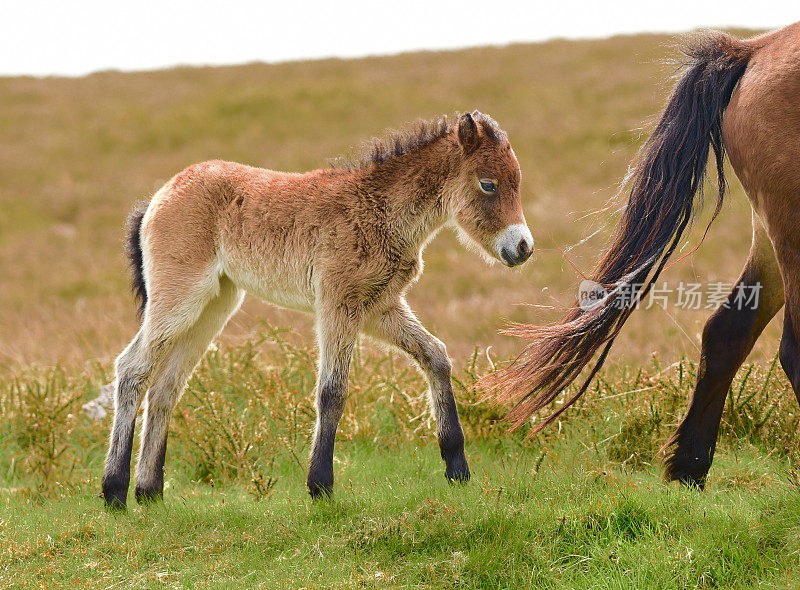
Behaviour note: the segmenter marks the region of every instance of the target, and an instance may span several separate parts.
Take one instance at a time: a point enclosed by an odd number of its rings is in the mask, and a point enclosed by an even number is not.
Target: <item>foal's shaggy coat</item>
[[[375,141],[366,159],[338,168],[293,174],[216,161],[194,165],[181,172],[156,193],[146,208],[135,210],[130,221],[129,255],[134,271],[134,287],[142,300],[142,328],[117,360],[115,416],[103,482],[105,503],[119,507],[126,503],[135,415],[145,393],[147,399],[136,485],[137,501],[161,496],[169,416],[187,380],[209,344],[240,305],[246,291],[280,306],[315,313],[320,357],[317,390],[317,419],[308,479],[311,495],[331,493],[334,437],[345,403],[349,364],[358,333],[364,331],[404,350],[420,365],[429,380],[431,404],[448,479],[469,479],[463,436],[450,383],[450,364],[444,345],[426,331],[405,302],[405,292],[422,272],[421,249],[442,225],[450,223],[487,254],[513,267],[529,258],[533,244],[523,216],[519,194],[520,168],[505,134],[489,116],[477,112],[461,115],[455,124],[445,118],[420,124],[412,131]]]
[[[727,392],[735,374],[769,320],[786,304],[780,360],[800,400],[800,233],[797,228],[800,197],[800,23],[750,40],[740,40],[716,31],[697,37],[687,48],[687,64],[654,131],[642,149],[639,160],[631,170],[629,203],[613,240],[591,277],[610,293],[605,302],[587,311],[576,305],[559,323],[547,327],[517,326],[509,331],[533,340],[515,363],[485,380],[503,398],[517,402],[510,417],[518,425],[557,397],[581,372],[599,351],[599,359],[582,385],[539,428],[546,426],[584,393],[635,306],[630,304],[646,295],[681,240],[698,207],[709,156],[712,150],[720,183],[715,215],[719,212],[726,187],[723,166],[725,151],[752,204],[752,244],[749,258],[726,303],[715,312],[705,326],[697,381],[686,416],[667,445],[666,477],[702,487],[711,464]],[[761,286],[759,306],[752,309],[735,304],[738,292]]]

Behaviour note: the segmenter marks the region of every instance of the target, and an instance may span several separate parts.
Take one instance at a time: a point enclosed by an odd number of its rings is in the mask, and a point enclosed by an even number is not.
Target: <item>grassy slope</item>
[[[504,430],[493,407],[478,402],[468,386],[488,368],[472,362],[454,375],[474,480],[464,486],[447,485],[427,414],[421,377],[391,357],[359,354],[351,376],[351,396],[342,420],[335,461],[337,488],[332,502],[311,503],[303,487],[314,412],[306,392],[314,377],[314,363],[305,345],[294,346],[275,331],[264,334],[264,344],[211,353],[192,379],[171,426],[165,504],[147,508],[132,505],[124,516],[105,513],[97,496],[109,421],[90,421],[79,408],[107,378],[99,366],[89,378],[54,371],[0,381],[0,410],[7,420],[0,434],[0,586],[147,587],[162,583],[186,587],[466,587],[470,588],[575,587],[641,588],[786,586],[800,582],[800,483],[795,452],[798,414],[791,390],[761,366],[750,367],[734,384],[708,491],[701,493],[661,483],[656,450],[681,414],[687,385],[695,376],[690,363],[603,378],[566,420],[532,441]]]
[[[609,211],[593,215],[613,194],[629,163],[670,87],[674,38],[647,35],[588,42],[560,42],[354,60],[173,70],[138,74],[102,73],[79,79],[0,78],[0,266],[3,278],[0,293],[0,366],[20,367],[32,363],[82,365],[89,359],[112,360],[134,333],[135,321],[122,252],[122,227],[128,210],[184,166],[203,159],[224,158],[285,170],[310,170],[385,129],[414,119],[478,107],[494,115],[510,134],[523,169],[524,203],[538,248],[536,256],[518,272],[486,265],[445,233],[426,251],[426,272],[410,297],[423,322],[446,343],[456,360],[467,358],[475,346],[492,348],[499,359],[518,351],[520,344],[495,332],[505,318],[540,322],[556,315],[519,304],[570,305],[579,280],[555,246],[568,247],[614,220]],[[700,251],[666,273],[665,280],[734,281],[746,256],[750,233],[749,209],[735,181],[730,202]],[[637,314],[618,342],[612,360],[643,361],[654,351],[669,359],[696,354],[702,324],[710,311],[654,310]],[[306,317],[249,300],[224,335],[225,342],[248,336],[262,316],[277,325],[296,325],[307,335],[311,324]],[[569,253],[578,267],[589,269],[609,228]],[[776,327],[771,327],[756,354],[771,357],[776,346]]]
[[[216,489],[183,483],[171,487],[167,504],[116,516],[98,509],[98,500],[87,490],[39,505],[0,504],[0,519],[5,537],[2,561],[8,567],[0,576],[2,585],[90,588],[120,585],[139,588],[163,583],[174,587],[357,588],[411,587],[428,588],[646,588],[711,587],[734,588],[790,586],[798,580],[800,501],[796,488],[777,479],[781,473],[769,462],[766,476],[747,463],[753,459],[748,453],[739,458],[739,466],[726,459],[726,470],[753,471],[768,480],[769,494],[750,494],[735,486],[702,494],[678,488],[665,489],[656,476],[601,467],[591,453],[576,446],[562,449],[576,456],[569,465],[536,468],[536,455],[501,443],[471,445],[473,466],[480,475],[467,486],[451,487],[444,482],[433,445],[397,444],[389,454],[371,446],[347,443],[339,449],[340,500],[316,505],[304,498],[299,469],[291,486],[259,502],[231,487]]]

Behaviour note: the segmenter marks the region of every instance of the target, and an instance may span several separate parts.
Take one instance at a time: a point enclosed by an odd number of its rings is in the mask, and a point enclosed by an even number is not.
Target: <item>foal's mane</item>
[[[351,157],[339,157],[330,161],[331,167],[349,170],[365,168],[401,156],[444,137],[455,130],[458,124],[458,113],[451,119],[446,114],[429,120],[420,119],[399,129],[388,130],[383,137],[375,137],[364,143]],[[476,110],[472,114],[474,120],[482,129],[484,133],[494,140],[505,141],[508,137],[492,117]]]

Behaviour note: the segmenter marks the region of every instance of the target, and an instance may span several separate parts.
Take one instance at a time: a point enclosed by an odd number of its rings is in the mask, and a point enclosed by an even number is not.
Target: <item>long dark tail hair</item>
[[[149,201],[142,201],[137,204],[128,216],[127,225],[126,254],[128,258],[131,275],[131,288],[138,303],[137,316],[141,320],[148,299],[143,266],[143,256],[140,239],[142,222],[148,206]]]
[[[609,294],[600,302],[584,310],[578,303],[558,322],[548,326],[512,325],[504,332],[532,340],[511,365],[487,376],[481,384],[494,398],[515,404],[507,417],[516,428],[535,412],[550,403],[580,374],[600,349],[600,356],[583,384],[551,415],[535,427],[534,434],[551,423],[583,394],[602,365],[617,335],[640,299],[646,295],[676,248],[699,205],[710,149],[714,152],[719,187],[714,218],[720,212],[726,188],[723,168],[724,150],[722,135],[722,117],[736,84],[744,73],[754,46],[721,33],[711,32],[694,39],[685,49],[687,64],[654,131],[642,148],[626,182],[630,188],[629,201],[610,245],[590,277]]]

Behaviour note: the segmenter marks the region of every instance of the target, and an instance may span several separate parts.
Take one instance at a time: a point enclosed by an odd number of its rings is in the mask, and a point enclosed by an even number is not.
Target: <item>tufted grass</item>
[[[336,491],[332,501],[312,503],[303,486],[314,416],[308,392],[314,377],[314,358],[305,342],[289,332],[264,327],[257,341],[210,352],[191,381],[171,424],[165,503],[144,509],[132,501],[126,514],[107,514],[97,496],[110,417],[93,422],[79,408],[107,378],[100,365],[89,375],[56,368],[0,382],[0,405],[4,418],[0,439],[0,585],[4,587],[150,587],[381,588],[386,587],[543,588],[706,588],[787,587],[800,582],[800,480],[795,453],[798,409],[789,386],[775,375],[775,364],[747,366],[732,388],[719,448],[705,493],[662,483],[657,451],[679,418],[695,366],[686,361],[665,368],[654,363],[634,374],[609,370],[567,419],[531,441],[524,431],[511,433],[499,420],[502,410],[480,402],[470,385],[489,368],[476,357],[456,370],[455,379],[473,477],[467,485],[449,486],[427,416],[423,381],[402,359],[366,348],[358,352],[350,378],[351,395],[342,423],[335,457]]]

